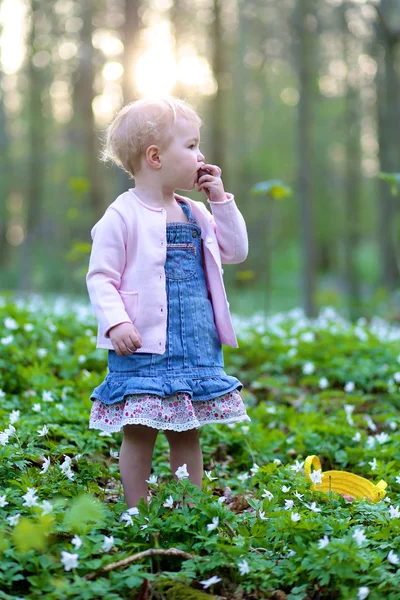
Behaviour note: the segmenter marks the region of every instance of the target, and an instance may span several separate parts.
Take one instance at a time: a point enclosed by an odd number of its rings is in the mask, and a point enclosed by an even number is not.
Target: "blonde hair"
[[[172,127],[179,116],[195,122],[200,128],[202,121],[193,108],[184,101],[174,96],[167,96],[159,99],[141,99],[128,104],[120,110],[105,131],[102,151],[100,157],[104,162],[111,161],[126,171],[132,178],[140,169],[142,157],[149,146],[154,144],[165,150],[173,139]]]

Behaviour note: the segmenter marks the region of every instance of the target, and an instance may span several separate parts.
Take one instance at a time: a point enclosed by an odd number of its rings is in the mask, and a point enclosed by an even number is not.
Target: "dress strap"
[[[197,224],[197,220],[194,217],[190,208],[190,206],[183,202],[180,202],[180,205],[182,209],[186,215],[190,223]]]

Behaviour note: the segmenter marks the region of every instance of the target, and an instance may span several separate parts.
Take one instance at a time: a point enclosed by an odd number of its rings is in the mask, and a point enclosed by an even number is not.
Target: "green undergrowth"
[[[205,471],[202,491],[185,478],[177,481],[170,474],[166,437],[160,432],[156,445],[149,505],[140,502],[137,515],[127,513],[119,477],[118,455],[122,434],[105,434],[88,428],[91,392],[106,375],[106,351],[95,348],[96,327],[90,308],[65,306],[62,301],[50,308],[37,298],[32,303],[0,301],[0,599],[76,598],[196,600],[205,597],[254,600],[265,597],[275,600],[400,599],[400,393],[400,330],[380,319],[349,324],[331,309],[323,310],[317,320],[308,321],[299,309],[264,320],[261,314],[247,320],[234,319],[240,348],[224,347],[226,372],[240,378],[251,423],[201,427]],[[377,503],[314,491],[304,473],[304,461],[309,454],[319,456],[323,470],[338,469],[356,473],[375,484],[382,479],[387,482],[386,497]],[[117,562],[130,557],[134,559],[124,565]]]

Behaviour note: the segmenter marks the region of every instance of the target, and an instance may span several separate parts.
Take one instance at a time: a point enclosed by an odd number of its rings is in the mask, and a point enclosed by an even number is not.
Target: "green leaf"
[[[64,525],[67,529],[78,532],[83,532],[89,523],[95,523],[99,526],[101,525],[104,519],[104,512],[103,505],[97,499],[92,496],[86,494],[74,499],[71,507],[65,516],[64,521]]]

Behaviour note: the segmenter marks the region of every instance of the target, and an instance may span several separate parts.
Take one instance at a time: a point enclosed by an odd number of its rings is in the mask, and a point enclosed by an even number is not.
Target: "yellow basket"
[[[373,502],[376,502],[383,499],[386,494],[385,490],[387,483],[382,479],[375,485],[368,480],[357,475],[343,471],[334,471],[326,471],[321,474],[323,475],[321,484],[313,484],[310,488],[316,491],[327,493],[331,491],[353,499],[355,498],[360,499],[365,498]],[[311,481],[310,475],[312,466],[317,470],[321,470],[321,464],[319,459],[316,455],[311,455],[306,458],[304,466],[305,474],[308,480]]]

